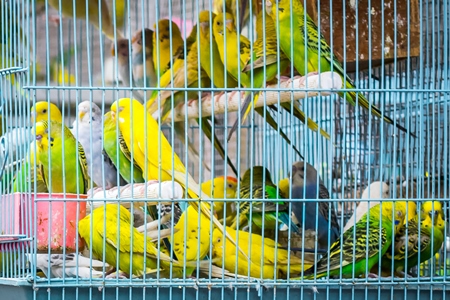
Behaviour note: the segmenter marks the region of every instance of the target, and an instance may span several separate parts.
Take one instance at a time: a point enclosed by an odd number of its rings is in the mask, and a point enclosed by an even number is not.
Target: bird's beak
[[[131,43],[135,43],[138,38],[138,34],[136,34],[136,35],[132,37],[131,42]]]
[[[231,32],[233,29],[233,24],[232,20],[226,20],[226,26]]]
[[[114,121],[116,118],[116,112],[115,111],[111,111],[111,117]]]
[[[79,111],[79,120],[82,120],[86,113],[81,111],[80,113]]]
[[[113,42],[111,49],[111,55],[114,56],[116,55],[115,46],[115,45]]]

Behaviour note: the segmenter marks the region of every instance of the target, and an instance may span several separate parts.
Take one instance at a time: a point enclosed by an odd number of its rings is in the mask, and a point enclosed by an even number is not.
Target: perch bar
[[[262,92],[256,104],[256,107],[263,107],[265,102],[268,105],[277,104],[279,98],[279,102],[290,102],[292,94],[294,101],[308,97],[313,97],[319,95],[330,95],[331,92],[306,91],[309,89],[316,89],[333,90],[340,89],[343,83],[341,77],[337,73],[331,72],[325,72],[318,74],[314,73],[301,77],[295,77],[291,79],[281,80],[280,85],[269,85],[268,88],[278,88],[282,91],[277,91],[271,90]],[[214,114],[222,114],[226,111],[231,112],[238,111],[244,101],[244,92],[234,91],[222,94],[216,94],[213,102],[210,94],[201,99],[201,113],[202,117],[210,116],[212,112],[211,105],[214,104]],[[166,119],[166,122],[171,122],[172,116],[175,116],[174,121],[184,121],[187,112],[187,119],[198,118],[200,114],[200,108],[197,100],[192,100],[187,103],[174,108],[173,114]],[[187,111],[185,107],[187,104]]]

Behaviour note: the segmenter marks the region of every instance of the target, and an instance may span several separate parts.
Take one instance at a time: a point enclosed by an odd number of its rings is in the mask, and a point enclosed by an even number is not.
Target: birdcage
[[[0,2],[0,167],[0,290],[2,299],[97,299],[222,298],[381,299],[447,299],[450,239],[446,217],[450,214],[449,156],[449,65],[450,1],[327,1],[313,0],[221,1],[29,0]],[[243,113],[248,98],[249,114]]]

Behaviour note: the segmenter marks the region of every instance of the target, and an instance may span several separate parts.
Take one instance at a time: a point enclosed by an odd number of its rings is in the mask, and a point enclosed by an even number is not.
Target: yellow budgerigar
[[[243,231],[236,231],[230,227],[226,227],[226,231],[236,240],[239,246],[246,254],[248,258],[246,258],[240,253],[236,252],[236,247],[227,241],[224,242],[223,234],[217,230],[213,230],[212,253],[213,262],[231,272],[235,272],[240,275],[266,279],[271,279],[284,278],[288,275],[300,273],[302,269],[305,270],[311,267],[315,261],[303,261],[292,253],[289,260],[287,250],[279,248],[282,247],[273,240],[269,238],[264,238],[260,235],[253,233],[253,234]]]
[[[158,259],[162,268],[168,270],[170,267],[171,258],[162,252],[158,251],[157,247],[150,238],[139,232],[132,224],[132,217],[129,211],[121,205],[117,204],[107,204],[93,210],[91,214],[80,220],[78,224],[79,234],[84,240],[95,256],[100,260],[104,260],[111,266],[116,267],[123,272],[132,275],[141,276],[150,272],[154,272],[158,267]],[[173,260],[174,266],[180,266],[177,262]],[[91,218],[92,220],[92,229],[91,226]]]
[[[171,68],[173,63],[178,55],[184,55],[184,44],[180,29],[175,23],[167,19],[161,19],[154,27],[155,30],[153,38],[154,47],[153,56],[153,60],[156,73],[160,77],[169,69]]]
[[[202,192],[200,187],[187,171],[184,165],[160,130],[159,125],[137,100],[127,98],[123,98],[114,102],[111,107],[114,117],[118,118],[120,131],[128,148],[134,155],[134,159],[143,171],[143,179],[150,180],[169,181],[173,180],[177,182],[186,190],[189,197],[195,199],[208,199],[208,196]],[[223,226],[212,214],[209,206],[201,200],[200,205],[196,202],[190,200],[189,204],[199,211],[199,210],[221,230],[223,230]]]

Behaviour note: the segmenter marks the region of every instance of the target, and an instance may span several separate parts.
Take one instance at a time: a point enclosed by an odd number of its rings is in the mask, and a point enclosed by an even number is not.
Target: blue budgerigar
[[[316,232],[318,240],[318,244],[320,248],[328,249],[328,235],[330,239],[330,245],[339,238],[340,230],[335,211],[329,202],[320,202],[316,205],[316,201],[298,201],[298,199],[330,199],[329,192],[318,175],[317,170],[311,165],[302,161],[300,161],[293,164],[292,171],[291,195],[293,200],[292,205],[292,210],[300,225],[307,229],[311,229]],[[317,219],[317,229],[316,226],[316,217]]]

